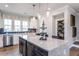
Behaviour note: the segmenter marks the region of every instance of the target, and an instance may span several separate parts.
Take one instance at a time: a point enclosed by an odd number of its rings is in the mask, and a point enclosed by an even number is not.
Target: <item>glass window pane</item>
[[[4,29],[5,33],[7,31],[9,31],[7,32],[12,31],[12,27],[11,29],[12,25],[12,20],[8,19],[4,19]]]
[[[28,29],[28,22],[26,21],[22,21],[22,31],[27,31]]]
[[[14,23],[14,25],[19,26],[20,26],[20,22],[21,23],[19,20],[15,20]]]
[[[15,29],[14,27],[15,30],[13,31],[21,31],[21,21],[17,20],[14,21],[14,25]]]
[[[9,26],[5,26],[5,29],[3,30],[7,31],[11,31],[11,27]]]
[[[8,19],[4,19],[4,25],[11,25],[12,24],[12,20]]]

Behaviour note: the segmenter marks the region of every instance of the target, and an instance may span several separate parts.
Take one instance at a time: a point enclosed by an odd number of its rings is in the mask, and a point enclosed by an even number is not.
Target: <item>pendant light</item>
[[[52,9],[48,7],[48,3],[47,6],[46,16],[49,16],[50,15],[50,11]]]
[[[31,28],[37,29],[37,19],[35,15],[35,6],[37,5],[34,4],[32,5],[33,9],[33,17],[31,18],[30,25]]]
[[[39,20],[41,18],[40,11],[40,4],[39,2],[39,8],[38,15],[37,16]]]
[[[35,17],[35,13],[34,15],[35,11],[35,4],[31,5],[33,6],[33,18],[32,18],[34,21]]]

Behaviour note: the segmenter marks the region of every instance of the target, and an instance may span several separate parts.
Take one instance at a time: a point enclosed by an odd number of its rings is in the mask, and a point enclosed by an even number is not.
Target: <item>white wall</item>
[[[75,15],[77,16],[74,18],[76,18],[75,22],[76,21],[75,23],[77,24],[75,24],[77,28],[77,35],[76,40],[79,40],[79,13]]]
[[[45,18],[44,19],[47,29],[47,32],[50,37],[52,36],[52,15],[51,14]]]
[[[72,37],[72,27],[70,25],[70,17],[71,13],[72,15],[76,15],[74,14],[76,13],[74,9],[73,9],[69,6],[67,6],[67,9],[66,7],[64,15],[65,19],[64,17],[65,21],[65,42],[72,42],[76,39]]]

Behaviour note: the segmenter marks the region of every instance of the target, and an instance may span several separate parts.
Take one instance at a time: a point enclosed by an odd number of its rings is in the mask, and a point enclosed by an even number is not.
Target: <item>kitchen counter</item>
[[[47,51],[51,51],[51,50],[56,48],[64,44],[64,42],[65,41],[54,38],[49,38],[48,36],[47,40],[38,40],[41,38],[38,36],[34,36],[36,37],[28,37],[27,41],[28,41],[44,49]]]
[[[66,51],[65,46],[66,42],[65,44],[64,40],[54,38],[48,37],[47,40],[39,40],[40,38],[40,36],[32,35],[33,36],[27,35],[29,36],[26,35],[22,35],[24,36],[19,36],[31,43],[45,50],[46,51],[48,51],[48,54],[49,56],[54,55],[52,56],[56,55],[54,56],[59,55],[61,55],[59,56],[65,55],[65,49]]]

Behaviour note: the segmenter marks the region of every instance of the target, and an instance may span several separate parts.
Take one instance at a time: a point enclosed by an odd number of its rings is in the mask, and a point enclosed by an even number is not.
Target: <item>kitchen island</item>
[[[48,37],[47,40],[39,40],[40,39],[40,36],[36,36],[36,35],[35,36],[27,36],[27,35],[21,36],[19,37],[19,45],[20,45],[20,49],[21,51],[20,52],[25,52],[23,54],[25,56],[26,55],[26,56],[63,56],[63,55],[66,55],[66,53],[67,51],[66,51],[65,45],[66,43],[64,42],[64,40],[61,40],[61,39],[60,40],[55,38]],[[25,51],[22,51],[22,50],[25,50]],[[23,46],[25,46],[23,47]],[[24,49],[23,48],[24,48]]]

